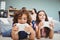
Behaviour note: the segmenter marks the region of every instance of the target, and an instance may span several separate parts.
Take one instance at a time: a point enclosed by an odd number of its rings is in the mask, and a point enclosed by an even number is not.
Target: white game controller
[[[43,25],[44,24],[42,27],[43,29],[43,27],[47,27],[51,29],[52,29],[52,26],[51,28],[49,24],[51,23],[48,21],[44,21]]]
[[[17,33],[20,31],[24,31],[28,33],[28,32],[24,30],[24,28],[29,26],[29,24],[25,23],[24,24],[16,23],[16,25],[19,29]]]
[[[44,23],[44,27],[50,27],[49,24],[50,23],[45,21]]]

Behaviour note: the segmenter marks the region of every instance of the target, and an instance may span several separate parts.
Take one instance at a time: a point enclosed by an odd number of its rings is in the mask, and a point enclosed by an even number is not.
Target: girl
[[[36,16],[37,12],[35,8],[33,8],[30,12],[29,10],[32,20],[32,26],[34,30],[35,30],[35,29],[34,25],[36,20]]]
[[[33,8],[31,12],[32,21],[36,21],[36,16],[37,12],[35,8]]]
[[[35,37],[35,33],[32,27],[30,26],[30,23],[31,23],[31,18],[28,11],[27,10],[20,10],[15,13],[15,15],[14,15],[13,24],[14,24],[13,28],[12,28],[12,38],[13,40],[19,40],[20,37],[21,35],[20,33],[22,33],[22,32],[16,33],[20,29],[15,25],[15,23],[20,23],[20,24],[24,24],[27,23],[29,26],[24,28],[24,30],[28,31],[28,32],[30,32],[29,38],[30,40],[34,40]],[[23,32],[24,33],[24,32]],[[25,33],[26,34],[26,33]],[[24,37],[24,36],[23,37]]]
[[[51,40],[53,37],[53,33],[54,35],[53,29],[52,31],[53,28],[53,22],[51,22],[49,23],[49,27],[52,27],[52,29],[49,28],[47,27],[40,28],[44,25],[44,22],[42,21],[47,21],[48,22],[47,14],[46,14],[44,10],[39,10],[41,11],[38,11],[36,19],[36,36],[38,39],[42,37],[49,37]]]

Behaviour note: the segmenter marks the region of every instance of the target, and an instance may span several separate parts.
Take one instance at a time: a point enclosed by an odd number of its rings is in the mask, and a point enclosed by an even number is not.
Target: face
[[[20,16],[18,19],[18,23],[19,23],[23,24],[27,22],[27,15],[25,14],[23,14],[21,18]]]
[[[36,11],[32,10],[33,13]]]
[[[36,13],[34,12],[36,11],[32,10],[32,14]]]
[[[40,12],[38,15],[40,21],[41,19],[41,21],[45,20],[46,17],[44,12]]]

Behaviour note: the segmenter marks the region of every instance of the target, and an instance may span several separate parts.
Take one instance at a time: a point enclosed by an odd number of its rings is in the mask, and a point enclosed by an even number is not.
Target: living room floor
[[[35,38],[35,40],[60,40],[60,34],[59,33],[55,33],[53,39],[44,38],[38,39]],[[0,35],[0,40],[12,40],[12,38],[10,37],[2,37],[2,35]]]

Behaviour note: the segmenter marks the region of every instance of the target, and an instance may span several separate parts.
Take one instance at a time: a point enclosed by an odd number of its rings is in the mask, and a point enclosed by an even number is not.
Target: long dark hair
[[[33,9],[36,14],[37,14],[37,11],[34,7]]]
[[[26,14],[27,16],[27,23],[30,24],[31,22],[31,18],[29,14],[28,10],[21,10],[23,9],[19,10],[14,13],[13,24],[16,23],[18,23],[18,19],[20,16],[21,18],[23,14]]]
[[[41,11],[38,11],[36,18],[36,22],[38,25],[40,21],[41,22],[42,21],[38,19],[40,18],[38,16],[40,12],[44,12],[45,16],[46,16],[45,21],[48,21],[48,18],[46,12],[43,10],[39,10]]]
[[[44,27],[44,31],[46,33],[46,36],[45,36],[46,39],[49,36],[49,33],[50,33],[50,28],[47,27]],[[40,30],[42,35],[42,29]],[[41,35],[41,36],[43,36]]]
[[[45,21],[48,21],[48,18],[46,12],[43,10],[39,10],[41,11],[38,11],[36,19],[36,23],[37,25],[42,21],[38,19],[40,18],[38,16],[40,12],[44,12],[45,16],[46,16]],[[46,32],[46,37],[50,36],[49,35],[50,29],[48,27],[44,27],[44,31]],[[41,28],[41,30],[42,30],[42,29]]]

